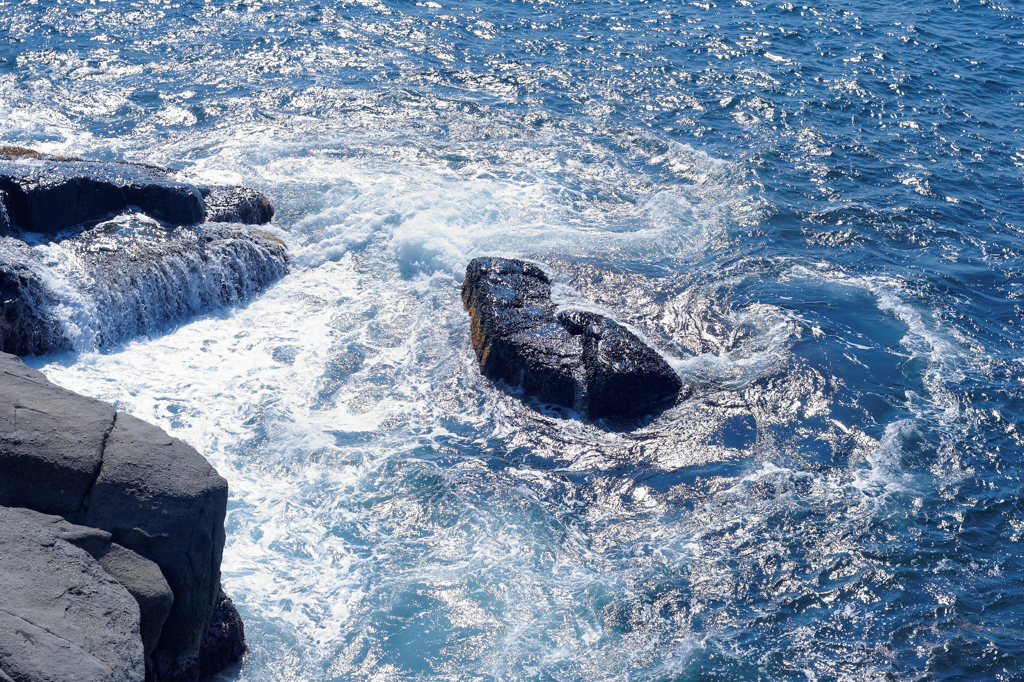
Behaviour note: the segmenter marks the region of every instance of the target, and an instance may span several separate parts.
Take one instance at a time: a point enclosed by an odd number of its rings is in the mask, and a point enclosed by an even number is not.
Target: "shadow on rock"
[[[471,340],[483,375],[519,388],[543,402],[568,408],[610,430],[628,430],[668,408],[683,388],[682,381],[660,354],[627,328],[597,312],[578,309],[560,309],[551,299],[551,280],[537,265],[519,260],[499,258],[481,258],[470,262],[462,289],[463,302],[471,318]]]
[[[281,240],[254,226],[271,221],[275,211],[269,200],[258,191],[241,187],[198,186],[178,180],[174,171],[147,165],[50,156],[22,148],[0,147],[0,350],[24,356],[106,347],[197,313],[245,299],[287,274],[288,250]]]

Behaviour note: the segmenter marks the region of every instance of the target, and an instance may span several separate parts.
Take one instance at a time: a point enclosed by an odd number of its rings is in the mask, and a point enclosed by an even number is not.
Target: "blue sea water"
[[[231,484],[223,583],[245,619],[251,653],[228,680],[1007,680],[1024,678],[1024,506],[1022,502],[1024,377],[1024,6],[1009,0],[858,2],[562,0],[288,2],[0,0],[0,141],[47,151],[172,165],[198,179],[257,186],[279,209],[270,230],[292,248],[291,274],[258,297],[98,351],[74,263],[39,245],[69,303],[61,312],[77,351],[33,360],[52,380],[159,424],[205,453]],[[563,300],[585,295],[649,338],[695,391],[672,408],[646,420],[591,423],[480,378],[458,289],[468,260],[480,255],[526,256],[548,265]]]

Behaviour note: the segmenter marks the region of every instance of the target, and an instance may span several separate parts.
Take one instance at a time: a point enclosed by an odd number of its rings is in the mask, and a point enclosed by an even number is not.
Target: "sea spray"
[[[11,278],[18,276],[21,286],[18,317],[20,326],[9,333],[11,345],[20,344],[29,354],[70,349],[80,351],[107,347],[141,334],[151,333],[201,312],[249,298],[287,273],[288,254],[284,242],[257,228],[228,223],[169,229],[141,214],[126,214],[63,240],[32,245],[13,238],[1,238],[0,255]]]

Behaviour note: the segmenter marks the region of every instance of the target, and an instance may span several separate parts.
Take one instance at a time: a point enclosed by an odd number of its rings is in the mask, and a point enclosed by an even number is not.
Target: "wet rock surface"
[[[269,223],[274,215],[274,209],[269,199],[261,193],[249,188],[234,186],[212,186],[199,188],[205,200],[207,222],[243,223],[255,225]]]
[[[470,261],[462,289],[463,302],[471,318],[471,340],[483,375],[522,388],[542,401],[571,408],[591,418],[643,414],[676,397],[682,387],[682,381],[660,355],[624,326],[596,312],[570,309],[560,310],[551,299],[551,280],[538,265],[519,260],[499,258],[483,258]]]
[[[205,207],[200,191],[193,185],[173,180],[169,172],[144,166],[83,161],[57,161],[45,158],[0,160],[0,188],[5,194],[5,205],[11,224],[7,231],[17,230],[56,237],[61,231],[92,220],[120,213],[132,205],[154,218],[173,225],[188,225],[203,222],[205,215]]]
[[[168,323],[251,297],[288,273],[288,253],[284,244],[256,227],[223,223],[168,230],[143,216],[129,215],[106,222],[52,246],[41,256],[29,245],[15,239],[0,237],[0,350],[21,355],[33,355],[79,348],[105,347],[136,335],[156,331]],[[70,324],[57,316],[61,307]]]
[[[226,667],[240,662],[247,649],[244,633],[244,624],[231,599],[221,590],[212,616],[201,643],[198,664],[199,679],[208,679]]]
[[[18,147],[0,147],[0,351],[28,355],[103,347],[198,312],[244,299],[287,273],[287,249],[281,241],[250,225],[269,223],[275,212],[267,196],[245,187],[202,186],[181,181],[176,171],[138,163],[93,161],[48,155]]]
[[[43,284],[38,275],[23,263],[19,262],[8,253],[0,253],[0,351],[23,355],[33,355],[49,351],[56,352],[67,350],[70,345],[50,311],[55,301],[53,293]]]
[[[272,219],[274,211],[269,199],[257,191],[242,187],[202,186],[180,180],[176,171],[145,164],[122,162],[106,162],[54,156],[19,147],[1,147],[0,152],[0,235],[39,234],[51,239],[59,237],[61,231],[133,209],[171,226],[194,225],[204,222],[236,222],[250,224],[264,224]]]
[[[108,575],[87,552],[60,539],[57,534],[14,511],[0,507],[0,679],[21,682],[143,682],[145,675],[142,643],[139,637],[139,610],[136,602],[124,587]]]
[[[31,510],[23,513],[57,537],[87,550],[137,601],[134,637],[149,659],[150,679],[165,682],[196,682],[201,670],[217,666],[211,655],[200,665],[200,649],[218,607],[221,627],[232,618],[224,615],[220,576],[228,485],[198,452],[157,428],[100,402],[54,386],[41,374],[11,355],[0,353],[0,505]],[[18,681],[50,678],[17,677],[0,665]],[[243,638],[240,623],[232,632]],[[137,608],[142,607],[141,632]],[[230,647],[223,646],[216,650],[230,652]],[[238,659],[223,660],[222,666]]]

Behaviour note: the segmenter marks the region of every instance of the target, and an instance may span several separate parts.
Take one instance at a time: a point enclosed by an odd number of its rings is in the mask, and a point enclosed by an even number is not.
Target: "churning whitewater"
[[[1024,672],[1024,506],[1021,502],[1024,254],[1024,12],[989,0],[871,4],[532,0],[500,2],[0,1],[0,142],[48,152],[173,167],[196,183],[257,187],[276,207],[260,250],[235,239],[162,251],[163,226],[138,212],[114,217],[68,243],[0,246],[0,258],[27,262],[56,296],[41,303],[71,343],[67,351],[28,359],[54,381],[159,425],[204,453],[231,485],[222,580],[245,621],[250,652],[231,680],[909,680],[1012,679]],[[531,260],[552,276],[552,301],[591,306],[654,346],[690,390],[663,412],[595,421],[481,376],[459,290],[471,259],[486,255]],[[136,281],[92,258],[109,231],[136,233],[131,257],[161,258],[150,280]],[[242,273],[252,285],[224,292]],[[286,242],[290,260],[267,256]]]

